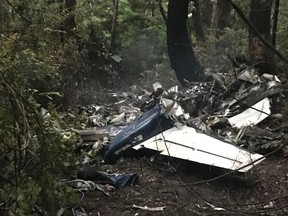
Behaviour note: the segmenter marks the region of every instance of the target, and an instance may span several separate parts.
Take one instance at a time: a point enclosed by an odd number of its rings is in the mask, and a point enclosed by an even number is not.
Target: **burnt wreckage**
[[[177,86],[165,91],[159,82],[153,85],[154,90],[151,94],[139,95],[133,98],[142,102],[141,109],[142,113],[138,110],[134,116],[134,121],[130,121],[127,126],[112,126],[116,131],[111,132],[111,124],[125,120],[131,113],[123,111],[110,121],[110,129],[106,129],[106,135],[100,132],[103,128],[99,127],[89,132],[109,137],[110,141],[105,147],[104,159],[105,163],[115,163],[120,156],[129,150],[139,150],[145,148],[158,152],[162,155],[182,159],[235,171],[245,172],[266,158],[259,153],[259,142],[251,143],[251,128],[255,129],[255,133],[262,129],[256,127],[268,118],[277,118],[277,108],[281,103],[283,87],[277,76],[269,74],[261,74],[253,67],[247,67],[239,73],[236,78],[232,80],[228,86],[224,85],[219,76],[207,82],[191,82],[188,87],[180,91]],[[124,105],[128,101],[124,99],[117,104]],[[79,131],[80,135],[84,136],[84,132]],[[94,122],[92,117],[90,121]]]

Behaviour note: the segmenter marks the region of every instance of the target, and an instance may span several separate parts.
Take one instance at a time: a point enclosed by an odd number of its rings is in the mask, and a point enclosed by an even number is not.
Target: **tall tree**
[[[213,30],[214,36],[218,38],[223,32],[225,28],[229,26],[229,17],[231,10],[231,5],[225,0],[215,0],[217,1],[213,1],[213,10],[211,20],[211,26]]]
[[[170,60],[171,66],[175,71],[177,78],[183,86],[187,85],[187,81],[202,81],[204,76],[203,75],[203,68],[197,60],[195,55],[188,35],[187,24],[188,12],[189,0],[169,0],[168,8],[167,31],[167,41],[168,53]]]
[[[278,22],[278,18],[279,10],[280,0],[275,0],[275,5],[273,17],[272,35],[272,45],[275,46],[276,44],[276,35]]]
[[[205,34],[203,26],[201,11],[201,6],[200,8],[199,0],[193,0],[194,5],[195,9],[195,12],[193,14],[193,23],[195,31],[196,37],[197,40],[200,41],[205,42],[206,38],[205,39]]]
[[[257,27],[246,18],[244,14],[241,10],[233,1],[234,0],[224,0],[230,3],[231,5],[235,10],[244,22],[248,25],[249,29],[250,36],[252,31],[256,38],[257,36],[259,40],[259,41],[263,43],[266,47],[266,48],[272,50],[269,52],[273,52],[276,55],[282,60],[287,63],[288,63],[288,59],[278,50],[270,43],[270,41],[265,40],[262,33],[258,32]],[[273,64],[269,63],[268,64],[273,66]],[[270,11],[271,13],[271,8]]]
[[[76,33],[76,29],[75,14],[76,0],[60,0],[61,5],[60,6],[60,12],[63,17],[63,21],[61,24],[61,28],[62,32],[60,36],[60,37],[62,44],[63,44],[66,39],[71,38],[78,40],[77,34]]]
[[[166,13],[162,4],[162,1],[160,0],[158,0],[158,4],[159,10],[163,19],[165,23],[166,25],[167,23],[167,18]]]
[[[271,12],[272,4],[273,0],[251,0],[250,7],[250,22],[256,29],[262,38],[271,44],[271,35],[270,31],[271,27]],[[252,63],[259,63],[259,65],[264,65],[261,63],[269,63],[264,67],[267,69],[269,64],[273,62],[273,51],[261,41],[255,32],[249,27],[249,46],[250,56]],[[260,69],[264,69],[263,67]]]
[[[119,0],[113,0],[113,16],[112,20],[111,35],[110,46],[110,50],[112,53],[116,50],[117,46],[116,42],[117,32],[117,24],[118,16],[119,4]]]

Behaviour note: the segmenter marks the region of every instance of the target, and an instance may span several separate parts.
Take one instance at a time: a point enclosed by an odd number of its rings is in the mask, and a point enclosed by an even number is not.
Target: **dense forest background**
[[[59,179],[70,174],[77,164],[77,157],[73,153],[75,141],[68,129],[72,127],[69,121],[76,108],[80,105],[104,101],[102,93],[112,90],[127,90],[133,86],[149,87],[157,80],[167,87],[178,83],[177,77],[171,67],[167,48],[166,27],[169,23],[168,10],[168,0],[60,0],[39,1],[17,0],[0,0],[0,141],[0,182],[3,186],[0,192],[0,208],[6,213],[9,209],[11,215],[37,215],[48,210],[53,216],[63,207],[79,202],[71,189],[60,184]],[[187,23],[188,35],[195,53],[195,57],[203,69],[209,68],[218,73],[231,73],[231,60],[236,56],[247,59],[251,64],[260,64],[262,69],[286,78],[288,47],[288,12],[288,2],[273,0],[231,1],[225,0],[195,0],[189,2]],[[59,111],[69,113],[64,119],[59,120],[64,131],[55,130],[53,118],[58,118]],[[40,107],[45,107],[53,116],[48,120],[42,118],[39,114]],[[269,48],[261,41],[250,26],[242,19],[244,15],[260,36],[273,47]],[[81,121],[73,119],[73,128]],[[242,17],[233,6],[231,2],[242,12]]]

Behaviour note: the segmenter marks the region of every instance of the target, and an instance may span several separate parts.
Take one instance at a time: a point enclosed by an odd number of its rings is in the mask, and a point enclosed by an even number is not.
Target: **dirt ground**
[[[244,174],[234,173],[227,174],[228,171],[221,170],[216,168],[185,161],[177,160],[173,160],[160,156],[154,157],[154,159],[142,157],[135,159],[121,159],[116,165],[102,165],[98,169],[109,172],[136,173],[140,176],[135,185],[118,188],[110,197],[99,191],[90,192],[86,194],[81,203],[81,207],[86,211],[88,215],[103,216],[119,215],[128,216],[169,215],[268,215],[288,215],[288,171],[287,164],[288,158],[273,155],[266,159],[261,163]],[[159,211],[152,211],[133,208],[133,205],[152,207],[164,207],[164,209]]]

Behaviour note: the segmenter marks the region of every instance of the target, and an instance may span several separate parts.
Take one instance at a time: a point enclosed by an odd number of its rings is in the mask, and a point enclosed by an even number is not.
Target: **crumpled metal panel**
[[[227,142],[225,142],[205,134],[197,132],[194,128],[186,126],[181,126],[180,128],[174,127],[143,142],[133,147],[134,149],[147,148],[161,152],[160,154],[176,158],[178,158],[208,165],[243,172],[247,171],[260,162],[265,159],[262,155],[250,152],[232,144]]]
[[[141,116],[130,124],[119,133],[112,139],[108,148],[105,153],[104,158],[105,162],[109,163],[113,163],[121,152],[147,139],[168,129],[173,127],[173,121],[167,117],[165,112],[166,110],[162,108],[159,104],[155,104],[157,105],[151,109],[147,111]]]
[[[243,112],[228,119],[229,122],[232,126],[233,127],[241,128],[247,126],[252,126],[256,125],[265,119],[271,114],[271,109],[270,111],[271,105],[270,107],[270,102],[269,98],[265,98],[254,105],[252,107],[245,110]]]

